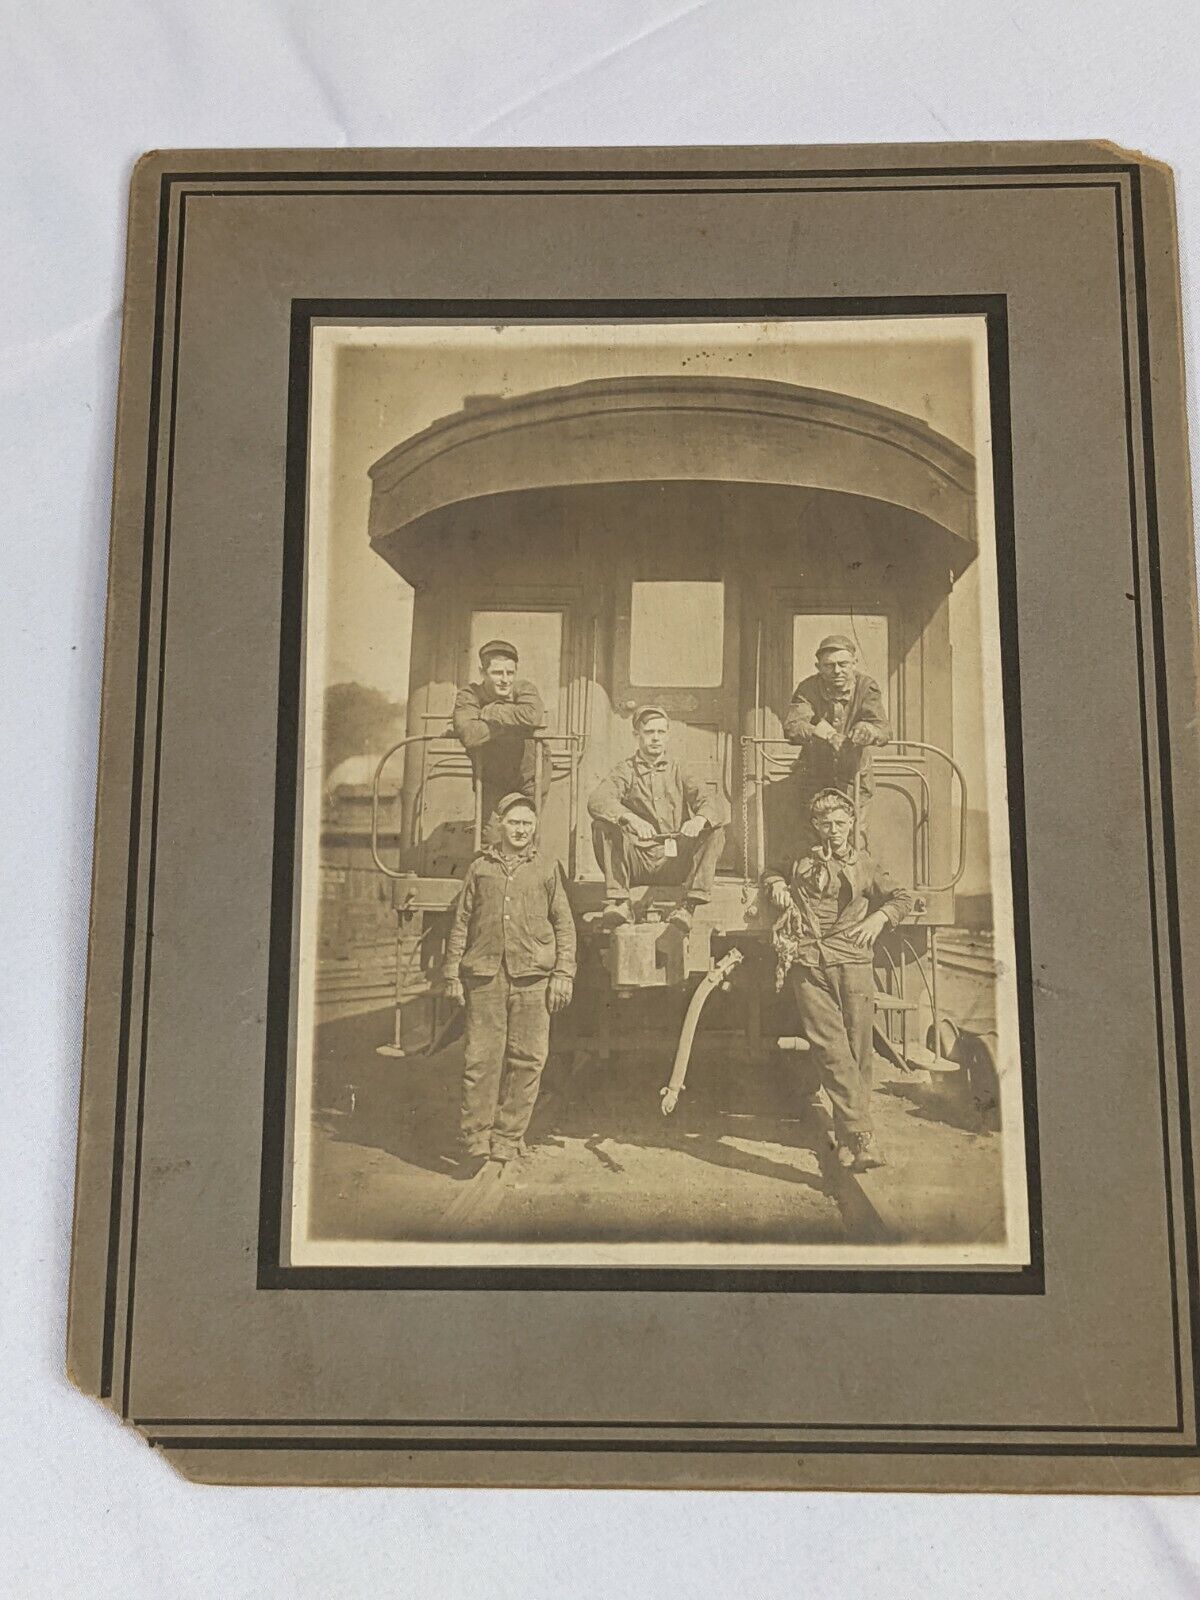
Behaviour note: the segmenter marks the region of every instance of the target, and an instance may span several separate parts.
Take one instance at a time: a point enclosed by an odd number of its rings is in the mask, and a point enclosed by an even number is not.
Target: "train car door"
[[[733,821],[735,739],[739,727],[737,618],[732,585],[724,581],[686,581],[659,578],[629,582],[618,592],[614,638],[613,707],[626,720],[639,704],[659,703],[672,719],[674,756],[693,767]],[[721,869],[736,870],[741,848],[731,826]]]

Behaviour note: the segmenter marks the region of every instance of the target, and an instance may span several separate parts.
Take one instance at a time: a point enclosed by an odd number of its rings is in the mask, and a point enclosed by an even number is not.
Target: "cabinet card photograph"
[[[1018,1269],[1030,1263],[1035,1172],[1028,1006],[1011,517],[1001,480],[997,407],[1008,408],[983,315],[875,315],[759,321],[317,321],[310,334],[303,534],[302,702],[297,714],[295,885],[282,1258],[297,1267]]]

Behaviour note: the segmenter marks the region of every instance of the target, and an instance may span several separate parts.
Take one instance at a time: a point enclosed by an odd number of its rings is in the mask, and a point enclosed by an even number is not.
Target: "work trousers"
[[[871,1132],[870,1104],[873,1085],[874,974],[870,961],[822,968],[794,964],[789,974],[803,1035],[808,1041],[819,1077],[832,1105],[835,1129],[840,1137]]]
[[[541,1075],[548,1055],[550,1028],[546,976],[513,979],[503,964],[493,978],[463,978],[465,1001],[465,1054],[461,1109],[461,1137],[465,1153],[505,1160],[515,1155],[528,1127],[537,1098]]]
[[[605,876],[606,898],[609,902],[628,900],[632,885],[682,885],[688,898],[700,903],[709,901],[724,842],[724,826],[710,828],[696,838],[677,836],[677,856],[667,856],[661,843],[646,843],[636,840],[619,825],[604,821],[593,823],[593,839],[596,855]]]

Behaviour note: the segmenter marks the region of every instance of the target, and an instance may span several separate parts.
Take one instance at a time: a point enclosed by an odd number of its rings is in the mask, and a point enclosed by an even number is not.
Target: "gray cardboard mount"
[[[123,1416],[190,1478],[226,1482],[1184,1491],[1200,1485],[1194,1079],[1185,1048],[1200,1039],[1200,933],[1196,604],[1172,184],[1163,167],[1104,143],[735,149],[156,152],[139,163],[131,189],[68,1355],[73,1382]],[[271,932],[281,641],[299,605],[283,564],[290,353],[294,303],[422,301],[549,301],[712,302],[1001,296],[1007,325],[1022,744],[1036,1066],[1040,1281],[1036,1293],[677,1292],[334,1287],[275,1277],[262,1264],[282,1199],[263,1183],[263,1152],[286,1109],[263,1090],[270,1008],[288,1000],[287,933]]]

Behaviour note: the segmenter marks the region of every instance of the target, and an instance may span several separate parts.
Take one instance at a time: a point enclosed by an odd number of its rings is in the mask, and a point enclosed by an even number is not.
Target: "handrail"
[[[410,735],[392,745],[381,758],[376,767],[372,787],[371,851],[374,863],[379,871],[390,878],[402,878],[410,875],[389,866],[380,858],[378,832],[381,779],[388,764],[397,753],[411,745],[457,739],[449,726],[440,732]],[[557,741],[565,742],[572,747],[570,774],[572,828],[570,842],[571,863],[570,876],[574,876],[576,795],[578,783],[578,768],[582,753],[574,748],[584,743],[585,734],[576,732],[560,733],[536,732],[530,735],[535,744],[535,810],[540,816],[543,763],[543,747]],[[475,851],[481,849],[483,824],[482,807],[482,784],[479,774],[473,769],[473,830]]]
[[[968,817],[968,783],[962,768],[947,751],[940,747],[926,742],[906,739],[888,741],[901,758],[907,750],[922,750],[945,761],[958,781],[960,791],[958,857],[957,866],[946,884],[918,886],[930,893],[941,893],[953,889],[961,879],[966,868]]]
[[[918,807],[915,799],[901,783],[890,785],[894,791],[905,795],[913,806],[914,818],[913,880],[918,881],[920,873],[927,873],[930,869],[929,823],[932,809],[932,787],[926,774],[917,766],[897,759],[890,765],[876,769],[882,788],[887,778],[908,776],[920,783],[922,807]]]
[[[926,752],[945,761],[959,784],[959,836],[955,870],[946,883],[935,885],[922,884],[913,886],[926,893],[942,893],[954,888],[961,879],[966,869],[968,798],[968,783],[961,767],[945,749],[927,742],[907,739],[897,739],[875,749],[894,748],[897,758],[902,760],[907,752],[917,750]],[[799,753],[798,747],[784,737],[741,735],[742,747],[751,746],[754,751],[753,781],[756,787],[756,813],[759,824],[757,841],[759,874],[765,870],[765,820],[762,796],[766,781],[766,763],[768,759],[781,760],[770,755],[771,747],[781,747]],[[853,798],[857,815],[859,803],[859,775],[856,773]]]
[[[384,771],[393,756],[411,744],[426,743],[455,737],[447,728],[444,732],[410,735],[399,741],[386,751],[377,765],[372,786],[372,808],[371,847],[374,863],[380,872],[391,878],[400,878],[408,875],[403,872],[389,867],[383,861],[378,850],[378,822],[380,782]]]
[[[920,799],[911,790],[900,783],[891,786],[894,793],[903,797],[908,803],[912,819],[912,869],[909,882],[919,885],[928,867],[928,829],[922,825],[928,822],[931,791],[926,781],[923,795]],[[923,814],[921,808],[921,799],[927,804]],[[886,786],[881,775],[880,789]]]

